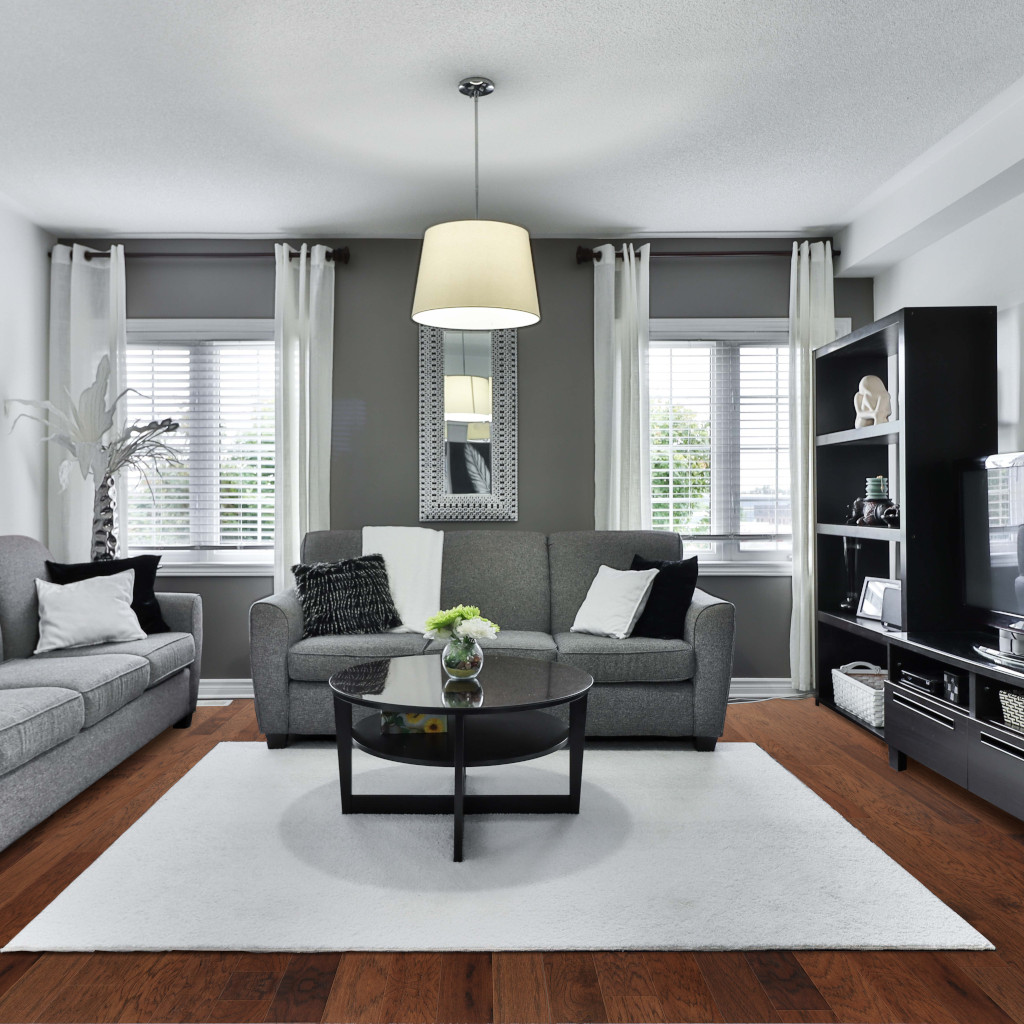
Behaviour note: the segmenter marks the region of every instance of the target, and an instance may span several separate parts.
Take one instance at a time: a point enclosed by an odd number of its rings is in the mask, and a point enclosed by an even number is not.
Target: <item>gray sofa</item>
[[[0,850],[8,845],[170,726],[188,726],[197,701],[202,643],[202,608],[198,594],[158,594],[161,613],[172,632],[154,634],[143,640],[102,644],[32,655],[38,639],[38,611],[34,579],[48,579],[45,561],[52,557],[42,544],[22,536],[1,536],[0,541]]]
[[[649,559],[670,560],[682,558],[682,542],[676,534],[652,531],[571,532],[551,534],[501,530],[445,530],[440,607],[472,603],[502,628],[495,640],[481,642],[486,652],[562,661],[582,668],[596,679],[588,705],[587,734],[594,736],[693,736],[699,749],[712,750],[724,727],[733,656],[734,606],[698,590],[684,618],[684,640],[633,638],[619,640],[570,632],[570,628],[601,563],[627,570],[635,553]],[[337,670],[371,660],[440,650],[444,644],[412,634],[380,634],[303,637],[302,612],[293,588],[255,603],[250,610],[250,652],[257,716],[270,748],[284,746],[289,736],[333,733],[333,710],[327,680]],[[314,532],[303,538],[302,562],[333,561],[361,555],[361,530]]]

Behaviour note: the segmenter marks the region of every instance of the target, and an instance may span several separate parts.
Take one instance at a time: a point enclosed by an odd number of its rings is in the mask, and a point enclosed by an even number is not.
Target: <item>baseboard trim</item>
[[[198,699],[237,699],[254,698],[252,679],[232,678],[205,678],[200,680]]]
[[[749,700],[766,699],[789,696],[793,694],[791,678],[786,677],[734,677],[730,684],[730,699]]]

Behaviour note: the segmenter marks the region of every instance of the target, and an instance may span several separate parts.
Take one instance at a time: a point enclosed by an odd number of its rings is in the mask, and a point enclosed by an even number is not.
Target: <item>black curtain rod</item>
[[[203,252],[134,252],[126,251],[124,257],[134,259],[154,259],[181,258],[204,259],[275,259],[275,253],[259,252],[219,253]],[[350,258],[350,249],[346,246],[329,250],[326,256],[326,260],[348,265]],[[85,251],[85,260],[90,261],[95,258],[105,258],[109,256],[109,252],[99,252]],[[290,258],[294,258],[300,254],[294,252],[289,254]]]
[[[791,258],[791,250],[715,250],[711,251],[651,251],[649,259],[717,258],[726,257],[780,257]],[[582,264],[586,262],[599,262],[602,256],[594,249],[578,245],[576,252],[576,264]],[[831,253],[835,256],[841,255],[841,250],[833,249]],[[622,255],[620,251],[616,251],[615,256],[621,259]]]

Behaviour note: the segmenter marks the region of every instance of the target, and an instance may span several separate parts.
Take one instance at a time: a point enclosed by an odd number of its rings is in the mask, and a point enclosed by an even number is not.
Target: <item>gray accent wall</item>
[[[352,260],[337,271],[331,507],[333,528],[358,528],[365,524],[418,525],[417,327],[409,318],[420,244],[416,239],[336,239],[325,244],[351,246]],[[591,266],[575,264],[576,245],[599,245],[604,239],[535,239],[533,243],[542,321],[519,332],[518,352],[520,520],[512,524],[478,524],[482,527],[553,531],[592,528],[594,486],[593,319]],[[128,317],[272,317],[274,261],[127,260]],[[655,317],[783,317],[789,314],[789,260],[784,256],[654,261],[651,271],[651,314]],[[736,677],[788,677],[789,577],[714,576],[702,578],[701,587],[737,604]],[[203,594],[209,642],[203,674],[213,678],[248,677],[247,613],[250,603],[271,590],[267,577],[160,577],[159,587]],[[864,279],[836,280],[836,316],[850,317],[855,328],[872,320],[872,281]],[[125,242],[128,251],[270,251],[271,241],[132,241]],[[777,249],[788,255],[791,245],[774,239],[660,239],[652,242],[652,250]]]

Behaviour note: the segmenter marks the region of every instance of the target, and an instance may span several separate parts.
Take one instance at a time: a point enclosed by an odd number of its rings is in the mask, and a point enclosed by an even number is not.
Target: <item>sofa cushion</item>
[[[665,531],[577,531],[554,533],[548,539],[551,600],[551,632],[555,634],[569,631],[601,564],[620,570],[629,570],[635,553],[649,560],[678,560],[682,553],[682,544],[678,534]]]
[[[0,776],[8,772],[78,734],[84,726],[84,703],[81,694],[69,689],[46,686],[5,689],[0,700]]]
[[[592,675],[596,683],[641,682],[674,682],[691,679],[694,673],[694,659],[692,645],[682,640],[632,637],[620,639],[566,632],[554,636],[558,651],[557,660],[574,666]]]
[[[522,630],[508,630],[502,629],[496,637],[482,639],[478,641],[484,651],[503,655],[534,658],[547,661],[555,660],[557,651],[553,638],[546,632]],[[433,640],[428,648],[429,653],[441,653],[445,644],[445,640]]]
[[[526,531],[488,530],[446,530],[444,540],[440,608],[448,608],[461,604],[479,607],[483,616],[498,624],[503,631],[550,631],[549,570],[546,538],[544,534]]]
[[[156,685],[177,672],[191,665],[195,658],[195,640],[191,633],[164,632],[133,641],[99,644],[84,647],[52,651],[35,656],[40,659],[71,657],[91,657],[99,655],[129,655],[145,659],[149,666],[147,689]]]
[[[80,655],[57,660],[40,656],[7,661],[0,665],[0,691],[33,687],[58,687],[79,692],[84,704],[84,727],[88,728],[105,718],[143,693],[149,684],[150,666],[144,658],[127,654],[105,654],[89,656]]]
[[[325,681],[337,671],[370,660],[421,654],[427,642],[421,635],[408,633],[328,635],[303,639],[292,645],[288,654],[288,670],[290,679],[306,681]]]

